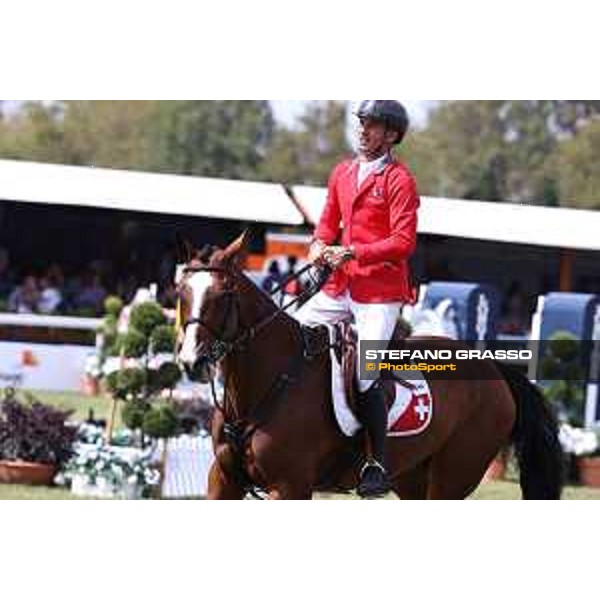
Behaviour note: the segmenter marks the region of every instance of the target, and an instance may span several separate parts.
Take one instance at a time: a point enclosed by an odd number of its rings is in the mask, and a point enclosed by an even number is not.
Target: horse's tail
[[[531,383],[525,375],[513,367],[498,363],[496,364],[509,385],[516,403],[516,422],[511,437],[515,449],[520,471],[520,483],[523,500],[560,499],[563,483],[564,458],[558,435],[558,424],[553,412],[538,387]]]

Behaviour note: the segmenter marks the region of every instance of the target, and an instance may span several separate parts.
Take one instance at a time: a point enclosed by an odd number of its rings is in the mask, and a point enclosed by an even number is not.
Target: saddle
[[[327,350],[331,345],[338,363],[341,367],[345,395],[349,406],[354,409],[358,400],[358,392],[356,372],[358,368],[358,335],[350,320],[344,320],[332,326],[331,340],[328,327],[320,325],[316,327],[303,327],[303,333],[305,348],[305,354],[310,358]],[[396,325],[391,340],[400,341],[410,336],[410,328],[400,320]],[[382,385],[386,391],[386,398],[393,396],[394,381],[386,379],[384,374]],[[393,380],[412,389],[411,384],[395,377]]]

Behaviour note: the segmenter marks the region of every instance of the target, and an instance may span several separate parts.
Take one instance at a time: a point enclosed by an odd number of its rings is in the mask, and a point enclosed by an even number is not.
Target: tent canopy
[[[303,216],[290,199],[282,185],[252,182],[85,167],[80,167],[7,160],[0,160],[0,200],[91,207],[144,212],[195,216],[286,225],[301,225],[304,221]]]
[[[423,197],[419,213],[418,233],[501,242],[585,250],[600,250],[600,211],[559,208],[441,198]],[[318,221],[326,200],[327,192],[325,188],[306,186],[297,186],[292,189],[297,200],[310,222],[314,223]]]

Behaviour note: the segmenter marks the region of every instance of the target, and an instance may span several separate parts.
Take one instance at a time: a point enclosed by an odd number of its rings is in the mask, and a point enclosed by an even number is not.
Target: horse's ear
[[[243,233],[226,248],[224,252],[224,257],[228,260],[234,261],[240,266],[242,266],[249,251],[249,245],[251,237],[251,233],[249,229],[245,229]]]
[[[191,243],[185,238],[178,233],[176,233],[176,259],[179,264],[187,264],[192,258],[194,254],[194,249]]]

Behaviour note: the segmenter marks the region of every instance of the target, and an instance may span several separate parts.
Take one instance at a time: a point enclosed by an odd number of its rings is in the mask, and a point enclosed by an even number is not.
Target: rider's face
[[[368,118],[360,118],[360,122],[358,131],[359,135],[359,153],[361,157],[367,160],[374,160],[387,153],[393,145],[397,135],[396,132],[388,130],[384,123]]]

